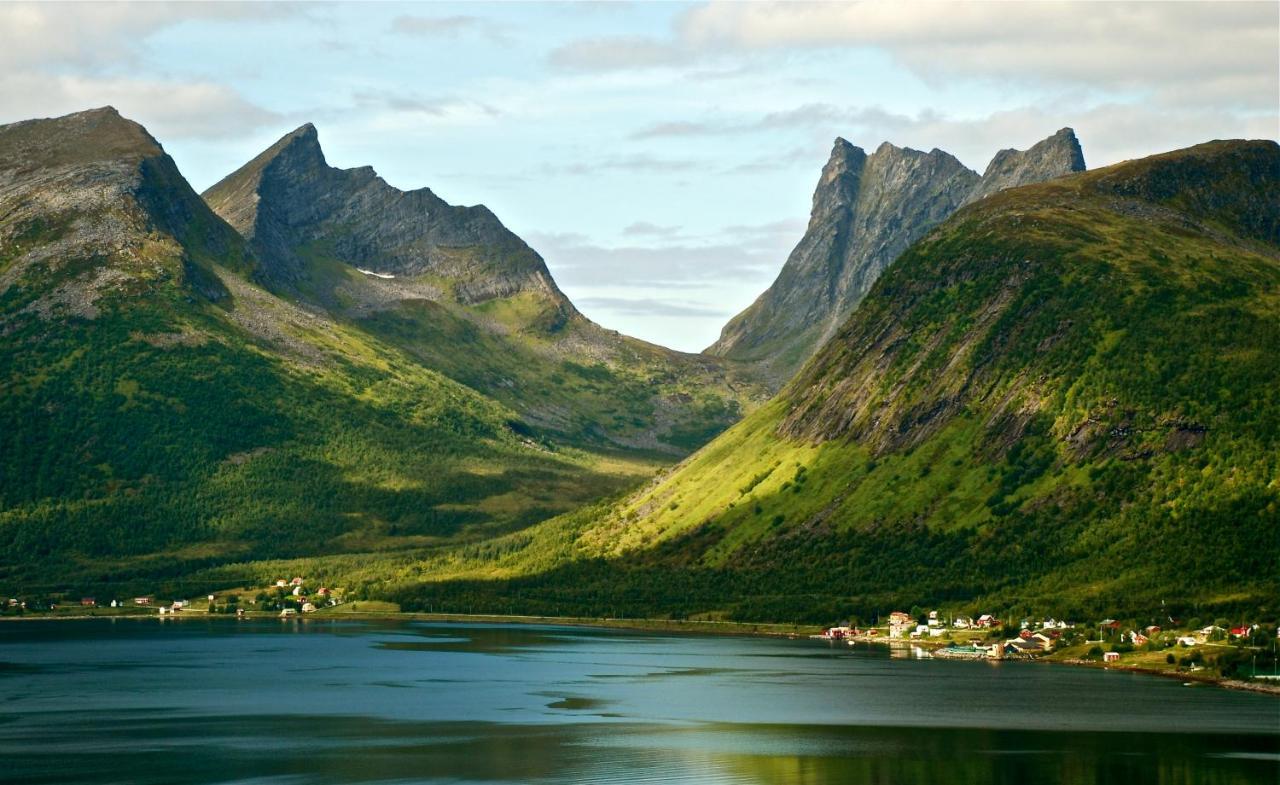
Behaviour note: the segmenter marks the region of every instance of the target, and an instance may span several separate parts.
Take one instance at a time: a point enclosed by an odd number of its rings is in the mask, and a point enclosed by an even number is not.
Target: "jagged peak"
[[[994,172],[1011,158],[1023,156],[1028,158],[1046,154],[1053,150],[1064,150],[1067,157],[1067,167],[1069,171],[1077,172],[1086,170],[1081,146],[1072,127],[1065,127],[1032,145],[1025,150],[1019,150],[1015,148],[1005,148],[997,152],[988,165],[984,177]]]
[[[264,174],[273,163],[287,159],[292,166],[308,169],[321,169],[327,166],[316,128],[312,123],[308,122],[287,133],[245,164],[222,179],[206,190],[203,195],[206,199],[215,202],[236,191],[246,188],[251,191],[257,190]],[[243,232],[247,229],[232,220],[232,225]]]
[[[864,160],[867,156],[865,151],[842,137],[836,137],[828,161],[827,167],[837,164],[847,164],[848,162]]]
[[[874,156],[881,156],[913,152],[910,148],[899,147],[886,140],[879,145],[873,153]]]
[[[877,160],[898,161],[904,161],[926,159],[938,159],[963,167],[962,163],[952,154],[939,148],[935,147],[927,152],[907,146],[898,146],[886,140],[879,145],[870,157]]]
[[[287,153],[296,154],[300,152],[311,158],[316,159],[321,164],[325,163],[324,153],[319,141],[318,131],[312,123],[308,122],[286,134],[254,160],[262,159],[271,160]]]

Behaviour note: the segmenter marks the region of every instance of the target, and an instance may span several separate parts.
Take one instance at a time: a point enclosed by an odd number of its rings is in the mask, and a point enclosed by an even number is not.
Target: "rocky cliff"
[[[965,204],[1005,188],[1041,181],[1085,168],[1082,155],[1072,129],[1064,129],[1026,151],[1002,150],[981,177],[949,154],[936,149],[926,153],[885,143],[870,155],[843,139],[837,139],[814,194],[811,218],[806,233],[787,260],[777,279],[755,302],[726,325],[719,340],[706,351],[711,354],[757,363],[775,387],[780,386],[837,330],[887,266],[910,245]]]
[[[559,291],[540,256],[504,226],[486,206],[452,206],[426,188],[404,192],[387,184],[370,166],[341,170],[327,164],[314,127],[309,123],[288,134],[244,166],[207,190],[203,196],[212,208],[251,242],[263,262],[260,275],[272,283],[289,285],[308,275],[306,258],[317,251],[357,268],[386,276],[432,276],[447,281],[449,291],[458,302],[471,304],[527,292],[539,295],[567,312],[573,308]]]

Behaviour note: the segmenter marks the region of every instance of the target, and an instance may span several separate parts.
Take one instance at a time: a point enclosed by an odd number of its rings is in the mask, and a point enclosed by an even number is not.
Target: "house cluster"
[[[1258,631],[1260,625],[1256,624],[1235,626],[1228,629],[1212,624],[1186,634],[1177,636],[1175,642],[1179,645],[1186,647],[1192,647],[1213,641],[1225,639],[1238,640],[1250,638]],[[1145,644],[1151,639],[1156,638],[1161,632],[1161,627],[1153,625],[1144,629],[1145,635],[1130,630],[1124,638],[1136,646]],[[1277,628],[1277,637],[1280,637],[1280,628]]]
[[[305,591],[305,580],[301,577],[295,577],[291,580],[279,579],[275,582],[275,588],[287,591],[299,604],[299,608],[289,607],[282,608],[280,616],[285,617],[294,616],[300,611],[304,613],[315,612],[319,607],[328,606],[335,606],[341,603],[341,599],[327,587],[319,587],[312,596]]]
[[[887,638],[893,639],[919,640],[929,638],[941,638],[951,630],[990,629],[1001,627],[1002,622],[992,614],[982,614],[976,620],[969,617],[961,616],[950,619],[944,618],[938,610],[928,612],[922,623],[910,613],[899,611],[891,612],[887,618]],[[829,628],[815,638],[835,640],[878,637],[882,630],[872,627],[861,629],[843,621],[840,625]],[[1050,619],[1044,626],[1055,626],[1060,623]]]
[[[953,618],[951,624],[953,628],[961,630],[994,628],[1002,626],[1002,622],[992,614],[982,614],[975,620],[969,617],[963,616],[958,616]]]

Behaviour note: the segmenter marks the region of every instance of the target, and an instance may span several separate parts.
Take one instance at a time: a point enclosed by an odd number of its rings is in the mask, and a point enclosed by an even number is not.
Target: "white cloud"
[[[10,3],[0,4],[0,66],[7,69],[56,64],[87,65],[118,65],[123,60],[132,60],[138,42],[161,29],[188,20],[213,20],[258,19],[285,11],[286,7],[274,4],[203,2],[179,3]]]
[[[101,78],[67,75],[62,76],[20,72],[0,76],[0,122],[9,122],[39,116],[55,116],[105,105],[115,106],[124,116],[139,121],[158,139],[185,138],[206,139],[240,135],[250,130],[281,121],[280,115],[257,106],[226,86],[205,81],[190,82],[126,78]]]
[[[640,175],[665,175],[693,171],[706,168],[705,162],[691,159],[681,159],[665,158],[642,153],[637,154],[608,156],[589,161],[578,161],[556,164],[546,163],[537,170],[544,175],[553,176],[590,176],[605,172],[623,172]]]
[[[180,79],[129,74],[129,66],[135,63],[140,42],[163,29],[189,20],[224,21],[267,18],[294,11],[278,4],[213,3],[0,3],[0,113],[5,121],[62,114],[110,104],[129,117],[143,123],[156,137],[206,139],[242,133],[279,120],[279,115],[254,104],[232,88],[210,79]]]
[[[1125,3],[866,2],[862,3],[712,3],[689,11],[677,24],[677,37],[686,48],[752,50],[782,48],[847,47],[881,47],[919,75],[940,82],[972,77],[1012,82],[1049,82],[1114,90],[1151,90],[1168,102],[1182,97],[1201,103],[1273,110],[1280,87],[1279,4],[1211,2]]]

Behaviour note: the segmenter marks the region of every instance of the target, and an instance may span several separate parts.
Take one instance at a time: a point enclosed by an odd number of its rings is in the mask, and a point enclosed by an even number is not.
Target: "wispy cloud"
[[[205,139],[241,134],[280,121],[282,115],[258,105],[227,84],[215,79],[130,75],[120,68],[137,62],[140,42],[169,27],[188,21],[223,22],[269,19],[302,12],[296,8],[269,3],[258,6],[229,3],[82,3],[52,4],[0,3],[0,121],[63,114],[109,103],[125,114],[143,120],[159,137]]]
[[[498,118],[502,113],[500,109],[483,102],[449,95],[437,96],[423,96],[384,89],[363,89],[352,92],[352,99],[359,107],[390,110],[396,112],[403,112],[440,117],[462,114],[472,115],[477,114]]]
[[[799,238],[804,223],[790,220],[752,226],[731,226],[713,236],[672,238],[650,235],[652,242],[631,244],[603,244],[577,233],[531,233],[527,239],[547,260],[558,280],[581,286],[644,286],[677,289],[701,289],[729,277],[750,279],[767,278],[779,269],[787,253]]]
[[[689,318],[724,318],[733,315],[722,307],[711,306],[697,301],[660,299],[643,297],[630,298],[599,296],[578,297],[577,304],[585,309],[597,309],[630,316]]]
[[[512,40],[507,27],[487,18],[471,15],[426,16],[412,15],[399,15],[392,20],[390,26],[391,31],[398,34],[429,38],[448,38],[455,39],[470,35],[484,37],[495,43],[508,43]]]
[[[665,226],[643,221],[639,221],[630,224],[622,229],[622,235],[627,236],[652,237],[669,238],[680,234],[682,227],[674,226]]]
[[[561,163],[545,163],[537,170],[546,176],[589,176],[605,172],[623,172],[640,175],[651,175],[681,173],[707,168],[706,162],[693,159],[664,158],[645,153],[603,157],[588,161],[576,161]]]
[[[675,42],[667,42],[652,38],[635,36],[617,36],[580,39],[553,49],[548,56],[548,63],[555,68],[577,71],[608,71],[644,68],[684,66],[693,62],[700,56]]]

